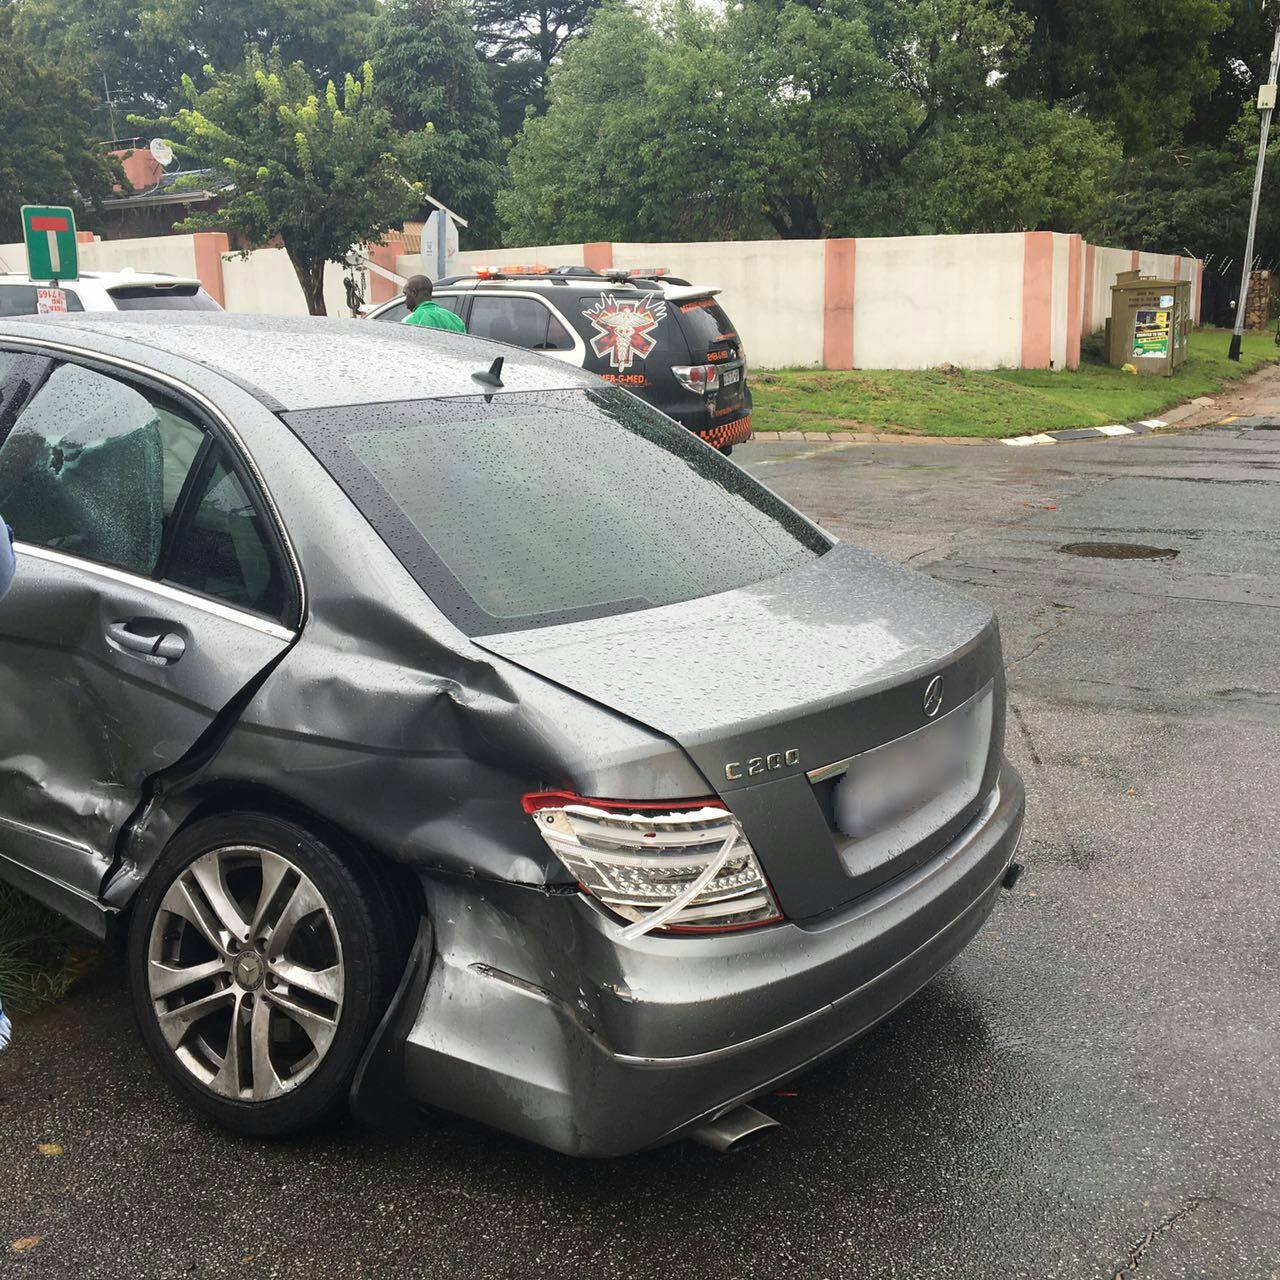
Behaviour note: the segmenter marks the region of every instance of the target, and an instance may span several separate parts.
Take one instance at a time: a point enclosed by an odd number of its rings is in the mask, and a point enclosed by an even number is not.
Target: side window
[[[156,567],[169,518],[204,437],[201,427],[162,397],[82,366],[65,364],[57,365],[0,444],[0,509],[20,540],[148,576]]]
[[[467,330],[474,336],[488,338],[536,350],[569,350],[574,346],[572,338],[543,303],[533,298],[509,297],[487,295],[475,297]]]
[[[32,315],[44,312],[81,312],[85,309],[75,290],[52,286],[39,286],[32,284],[0,284],[0,317]]]
[[[377,321],[402,323],[408,313],[407,304],[403,301],[399,301],[376,316]],[[434,295],[432,301],[442,308],[457,314],[461,313],[463,297],[455,295]]]
[[[213,598],[278,619],[282,618],[288,594],[284,575],[264,518],[229,463],[221,446],[209,453],[187,501],[166,567],[165,580]]]

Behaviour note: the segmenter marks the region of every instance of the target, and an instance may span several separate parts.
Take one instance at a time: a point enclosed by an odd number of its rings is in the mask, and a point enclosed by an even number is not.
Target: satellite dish
[[[164,138],[153,138],[148,147],[154,160],[162,167],[166,167],[174,160],[174,153],[169,143]]]

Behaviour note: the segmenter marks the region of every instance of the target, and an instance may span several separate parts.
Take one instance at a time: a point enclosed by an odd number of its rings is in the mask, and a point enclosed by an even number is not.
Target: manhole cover
[[[1060,552],[1076,556],[1109,559],[1125,559],[1168,560],[1176,557],[1180,552],[1176,549],[1155,547],[1135,544],[1084,542],[1063,545],[1057,548]]]

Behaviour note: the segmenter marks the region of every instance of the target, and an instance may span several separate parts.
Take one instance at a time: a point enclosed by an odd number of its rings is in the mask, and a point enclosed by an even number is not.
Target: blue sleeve
[[[12,545],[13,531],[0,519],[0,599],[4,596],[11,584],[15,570],[15,559]]]

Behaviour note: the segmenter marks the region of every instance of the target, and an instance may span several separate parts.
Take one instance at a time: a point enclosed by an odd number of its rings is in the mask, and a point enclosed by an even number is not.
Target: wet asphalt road
[[[110,968],[57,1009],[19,1025],[15,1046],[0,1057],[0,1270],[16,1276],[694,1276],[1139,1278],[1280,1277],[1280,487],[1280,433],[1203,432],[1021,450],[1000,447],[752,445],[737,458],[834,532],[929,572],[992,603],[1001,618],[1010,676],[1009,751],[1028,781],[1027,872],[968,951],[932,986],[856,1046],[766,1105],[786,1126],[772,1140],[727,1159],[689,1144],[610,1163],[573,1162],[465,1123],[435,1116],[419,1132],[387,1137],[353,1126],[303,1141],[261,1146],[228,1138],[189,1116],[160,1086],[132,1032],[119,968]],[[1061,544],[1107,541],[1177,550],[1175,559],[1120,561],[1063,555]],[[7,1242],[35,1235],[40,1242],[19,1256]]]

